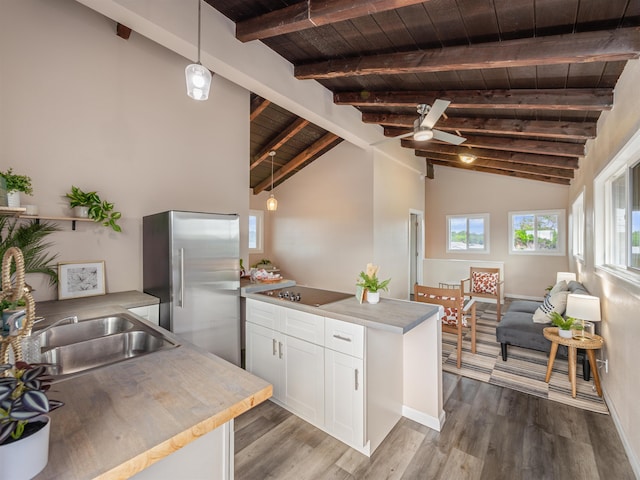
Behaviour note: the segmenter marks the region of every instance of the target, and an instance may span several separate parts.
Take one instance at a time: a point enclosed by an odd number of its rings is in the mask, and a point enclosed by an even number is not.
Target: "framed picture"
[[[72,263],[58,263],[58,294],[59,300],[82,297],[101,295],[106,294],[105,285],[105,261],[96,261],[92,262]]]

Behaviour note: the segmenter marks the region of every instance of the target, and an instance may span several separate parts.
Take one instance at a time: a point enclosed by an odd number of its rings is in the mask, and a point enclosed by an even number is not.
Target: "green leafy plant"
[[[16,362],[16,365],[6,364],[0,365],[0,445],[20,439],[25,432],[25,427],[30,423],[41,421],[43,415],[64,405],[61,401],[49,399],[46,394],[51,385],[52,378],[48,376],[46,366],[42,364],[31,365],[24,362]]]
[[[0,258],[3,258],[4,254],[9,247],[18,247],[23,253],[25,268],[25,273],[41,273],[48,276],[50,285],[54,285],[58,282],[57,267],[54,262],[58,255],[46,252],[54,244],[45,240],[47,236],[59,230],[56,225],[45,221],[38,222],[34,220],[25,222],[0,216]],[[15,262],[11,264],[11,274],[15,273]]]
[[[372,264],[367,264],[367,270],[360,272],[359,276],[359,280],[356,285],[364,288],[371,293],[375,293],[381,290],[388,291],[388,286],[391,279],[390,278],[383,281],[380,281],[377,274],[379,267]]]
[[[10,168],[5,172],[0,172],[0,175],[5,178],[6,184],[6,188],[7,192],[16,192],[14,191],[22,192],[28,195],[32,195],[33,191],[30,177],[25,175],[20,175],[14,174],[12,168]]]
[[[71,191],[65,195],[69,200],[71,208],[78,207],[88,207],[88,214],[90,219],[97,223],[102,223],[103,226],[110,227],[117,232],[122,232],[121,227],[116,223],[121,217],[121,213],[114,210],[114,204],[103,200],[99,196],[96,191],[86,192],[75,186],[71,186]]]
[[[572,329],[581,330],[583,326],[576,324],[577,320],[573,317],[569,317],[565,318],[557,312],[553,311],[549,315],[552,321],[552,324],[562,330],[568,330]]]

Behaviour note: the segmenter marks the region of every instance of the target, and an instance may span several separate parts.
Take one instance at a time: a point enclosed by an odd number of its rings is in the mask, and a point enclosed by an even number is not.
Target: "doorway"
[[[423,275],[422,267],[423,263],[422,260],[424,256],[424,231],[423,212],[419,211],[411,210],[409,222],[409,299],[413,300],[414,285],[417,283],[421,284]]]

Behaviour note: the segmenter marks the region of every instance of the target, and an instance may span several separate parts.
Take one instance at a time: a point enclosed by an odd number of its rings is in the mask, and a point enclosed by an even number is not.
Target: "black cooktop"
[[[301,286],[294,286],[285,288],[260,292],[256,293],[289,302],[294,302],[310,306],[315,306],[317,307],[355,296],[354,294],[332,291],[309,287]]]

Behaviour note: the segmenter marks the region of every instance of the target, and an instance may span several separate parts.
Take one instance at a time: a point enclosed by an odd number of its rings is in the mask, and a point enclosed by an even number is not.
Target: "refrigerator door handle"
[[[179,303],[179,307],[184,307],[184,248],[180,248],[180,284]]]

